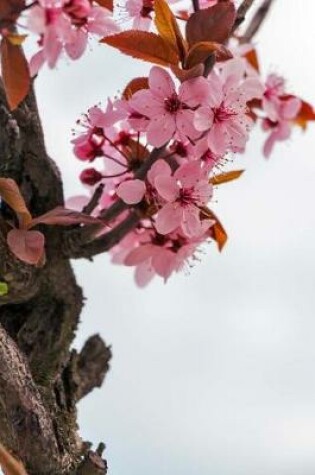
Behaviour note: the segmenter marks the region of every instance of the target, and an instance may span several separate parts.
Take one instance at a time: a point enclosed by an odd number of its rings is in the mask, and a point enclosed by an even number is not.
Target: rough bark
[[[90,340],[79,355],[70,351],[83,303],[82,291],[76,283],[69,259],[60,252],[63,234],[57,226],[43,229],[46,240],[47,262],[43,268],[37,269],[16,259],[7,248],[5,238],[7,230],[5,220],[13,217],[9,209],[2,203],[0,210],[0,280],[9,283],[9,293],[0,300],[0,440],[24,462],[29,475],[82,473],[97,474],[106,473],[106,465],[97,454],[93,454],[79,438],[76,417],[76,402],[95,387],[100,386],[109,367],[110,351],[98,336]],[[63,203],[62,183],[59,172],[54,163],[47,155],[35,98],[33,92],[16,112],[11,113],[7,106],[4,91],[0,87],[0,176],[13,178],[19,185],[33,216],[37,216]]]

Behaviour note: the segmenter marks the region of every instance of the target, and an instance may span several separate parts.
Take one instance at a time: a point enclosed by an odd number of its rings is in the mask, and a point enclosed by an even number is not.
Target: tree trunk
[[[56,226],[42,228],[45,235],[47,260],[44,267],[38,268],[23,263],[13,256],[6,245],[7,219],[14,219],[10,209],[2,202],[0,206],[0,281],[8,283],[9,293],[0,298],[0,441],[21,459],[30,475],[91,474],[106,474],[106,463],[101,457],[101,448],[95,452],[89,451],[89,443],[83,443],[77,432],[76,402],[96,386],[100,386],[109,367],[110,350],[97,335],[89,339],[80,354],[70,348],[74,338],[83,304],[82,290],[78,287],[69,259],[62,252],[63,245],[61,229]],[[62,180],[55,164],[46,153],[41,125],[33,90],[15,113],[10,113],[1,84],[0,89],[0,176],[13,178],[17,182],[29,208],[34,217],[63,204]]]

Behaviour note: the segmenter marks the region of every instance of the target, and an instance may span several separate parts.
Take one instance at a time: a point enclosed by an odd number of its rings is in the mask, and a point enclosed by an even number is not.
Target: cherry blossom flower
[[[206,205],[212,195],[212,187],[207,178],[207,174],[201,167],[199,161],[195,161],[183,165],[177,169],[173,176],[170,169],[157,176],[154,181],[155,186],[160,196],[165,202],[164,206],[158,211],[155,223],[156,228],[159,233],[163,235],[168,234],[180,227],[187,237],[192,237],[200,234],[202,227],[199,207]]]
[[[249,78],[242,80],[244,72],[244,66],[242,62],[237,60],[232,60],[226,62],[219,72],[212,72],[208,79],[209,81],[211,93],[208,100],[208,105],[203,106],[196,110],[194,124],[197,130],[201,132],[207,132],[207,137],[209,149],[215,154],[221,156],[228,150],[235,152],[242,152],[248,139],[248,133],[253,123],[248,114],[247,102],[256,97],[261,97],[263,92],[263,87],[259,80],[255,78]]]
[[[135,279],[138,286],[143,287],[147,285],[152,279],[156,275],[160,276],[166,282],[173,273],[182,271],[191,261],[196,259],[195,256],[199,246],[208,239],[207,229],[209,228],[209,223],[204,222],[202,227],[201,234],[192,238],[188,238],[180,232],[173,233],[167,236],[159,234],[153,229],[137,230],[134,232],[132,238],[123,241],[120,246],[113,250],[115,263],[117,259],[126,266],[135,267]]]
[[[269,158],[274,146],[277,141],[284,141],[290,137],[292,128],[292,123],[298,114],[302,104],[301,100],[295,97],[291,97],[278,103],[277,107],[272,110],[272,116],[275,121],[268,118],[264,119],[262,124],[263,130],[271,132],[265,143],[263,150],[265,157]]]
[[[149,79],[149,89],[136,92],[130,100],[131,105],[134,110],[147,117],[149,121],[146,131],[148,142],[155,147],[159,147],[165,144],[176,134],[181,138],[195,138],[199,135],[193,124],[194,109],[207,99],[209,94],[209,86],[206,79],[201,77],[196,78],[186,81],[181,84],[177,94],[174,82],[169,74],[161,68],[157,67],[153,67],[150,72]]]
[[[104,36],[118,32],[118,27],[114,22],[110,11],[105,8],[98,6],[94,6],[87,0],[40,0],[40,2],[29,9],[27,23],[28,29],[40,36],[39,42],[40,50],[31,58],[30,65],[31,74],[35,76],[46,61],[50,68],[54,68],[59,58],[63,51],[72,59],[77,59],[82,56],[86,48],[89,34],[94,34],[98,36]]]
[[[278,110],[281,100],[282,96],[284,96],[285,92],[285,82],[284,78],[279,76],[275,74],[270,74],[267,78],[265,86],[265,90],[263,96],[262,102],[262,106],[267,115],[269,119],[273,121],[277,121],[278,117]]]

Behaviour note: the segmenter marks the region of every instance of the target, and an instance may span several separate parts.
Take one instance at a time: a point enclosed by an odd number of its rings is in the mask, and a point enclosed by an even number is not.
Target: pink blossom
[[[92,6],[89,0],[52,1],[42,0],[39,3],[31,8],[28,13],[27,25],[29,30],[40,36],[39,43],[40,49],[31,59],[30,64],[31,74],[35,76],[41,66],[46,62],[50,68],[54,68],[63,50],[72,59],[79,59],[86,49],[89,33],[101,36],[105,36],[117,32],[118,28],[111,18],[111,12],[103,7],[96,6]]]
[[[149,89],[136,92],[129,102],[134,110],[147,117],[149,121],[147,128],[147,139],[150,144],[154,146],[159,147],[167,143],[176,133],[184,139],[188,138],[195,138],[199,135],[193,125],[194,109],[207,99],[209,92],[209,87],[206,79],[201,77],[188,80],[181,84],[177,94],[174,82],[169,74],[159,67],[153,67],[150,72],[149,79]]]
[[[172,177],[171,170],[158,175],[154,181],[156,189],[160,196],[165,202],[164,206],[158,212],[155,223],[157,231],[162,235],[169,234],[179,227],[187,237],[192,237],[201,233],[202,225],[200,218],[200,211],[199,207],[206,205],[212,195],[212,187],[207,178],[207,173],[201,167],[199,161],[195,161],[183,165],[177,169]]]
[[[281,101],[281,97],[285,94],[285,82],[283,78],[275,74],[270,74],[267,78],[265,86],[265,89],[262,101],[262,106],[267,115],[269,119],[273,121],[277,121],[278,117],[278,109]]]
[[[273,117],[277,120],[271,120],[267,118],[263,120],[263,129],[270,132],[269,136],[266,141],[263,150],[265,157],[269,157],[276,142],[279,141],[283,141],[289,138],[291,134],[292,122],[296,117],[302,105],[301,100],[296,97],[292,97],[285,100],[280,101],[273,111]]]
[[[200,235],[193,238],[188,238],[180,233],[176,233],[166,236],[158,234],[152,230],[145,231],[141,236],[137,243],[133,241],[132,246],[129,251],[124,253],[123,263],[128,266],[132,266],[136,268],[135,275],[136,283],[141,287],[146,286],[152,279],[156,275],[160,276],[166,282],[172,273],[181,271],[186,266],[189,261],[193,260],[197,249],[202,242],[206,241],[209,238],[203,230],[209,228],[209,223],[205,223]]]
[[[209,77],[209,82],[211,93],[207,105],[196,110],[194,123],[197,130],[201,132],[207,132],[207,137],[209,149],[215,154],[221,156],[228,150],[235,152],[242,152],[248,139],[248,134],[252,124],[252,120],[248,115],[247,102],[255,97],[261,97],[263,90],[261,83],[255,78],[249,78],[242,80],[244,73],[244,65],[242,61],[236,60],[230,60],[219,70],[219,74],[213,71]]]

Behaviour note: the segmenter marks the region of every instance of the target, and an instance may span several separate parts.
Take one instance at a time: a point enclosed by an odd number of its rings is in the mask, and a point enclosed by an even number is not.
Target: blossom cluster
[[[307,121],[315,119],[315,112],[311,106],[286,91],[284,78],[272,73],[265,80],[261,75],[256,50],[233,34],[237,13],[237,0],[199,0],[195,14],[191,5],[181,10],[182,2],[171,0],[37,0],[28,4],[23,14],[28,30],[37,35],[39,49],[30,60],[31,75],[35,75],[45,62],[51,68],[55,67],[60,57],[65,54],[71,59],[78,59],[84,53],[90,35],[96,35],[101,41],[130,56],[159,65],[151,67],[148,78],[133,78],[120,97],[108,101],[106,107],[94,106],[78,122],[81,128],[72,142],[75,156],[81,161],[89,164],[79,176],[89,195],[68,202],[82,209],[92,197],[99,196],[93,214],[104,222],[103,235],[109,234],[118,229],[123,231],[111,251],[113,262],[135,267],[136,282],[143,287],[157,274],[165,280],[197,259],[201,245],[214,240],[221,251],[226,239],[225,230],[211,208],[214,186],[239,177],[239,171],[222,173],[222,166],[244,152],[253,126],[259,125],[266,137],[263,149],[264,157],[269,157],[276,143],[288,139],[295,125],[305,128]],[[18,99],[26,97],[28,80]],[[110,210],[118,206],[121,212],[113,215]],[[6,41],[16,42],[16,38],[8,37]]]
[[[283,140],[282,128],[289,131],[301,105],[301,101],[294,97],[285,95],[283,81],[272,74],[264,84],[257,73],[249,71],[249,66],[243,58],[234,58],[213,69],[207,78],[201,76],[186,80],[177,86],[169,73],[160,67],[151,67],[147,87],[136,91],[129,97],[109,101],[104,111],[98,106],[91,108],[80,123],[85,130],[73,139],[74,153],[79,160],[91,163],[80,175],[81,181],[92,192],[102,182],[104,189],[97,212],[102,213],[120,198],[130,209],[135,208],[141,217],[137,226],[111,251],[114,262],[135,267],[137,284],[144,285],[156,274],[166,279],[195,259],[201,244],[214,239],[216,219],[209,208],[213,194],[213,178],[217,175],[226,156],[244,152],[252,127],[258,119],[258,107],[263,113],[259,119],[269,134],[264,148],[268,155],[276,139]],[[153,147],[160,150],[159,158],[153,163],[146,176],[139,178],[139,172],[144,163],[149,160]],[[126,218],[126,212],[107,228],[104,233]]]

